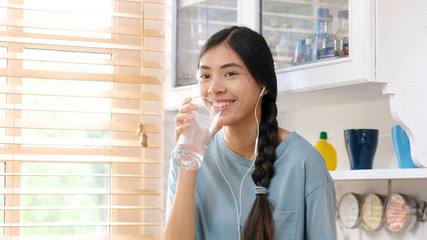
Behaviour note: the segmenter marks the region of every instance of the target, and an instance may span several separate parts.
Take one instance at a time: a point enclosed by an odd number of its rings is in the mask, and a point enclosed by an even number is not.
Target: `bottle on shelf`
[[[304,38],[306,39],[298,40],[296,42],[293,58],[292,61],[292,65],[298,65],[307,64],[311,62],[312,54],[312,50],[313,46],[312,42],[312,38]]]
[[[337,47],[335,52],[335,56],[338,57],[348,57],[349,55],[349,42],[348,21],[348,10],[342,10],[338,12],[339,24],[339,28],[335,35],[336,45]]]
[[[315,147],[321,154],[325,160],[326,164],[328,170],[331,171],[335,170],[337,165],[337,155],[335,150],[333,146],[329,143],[328,144],[327,133],[323,131],[320,134],[320,139],[315,146]]]
[[[282,23],[280,27],[285,31],[281,34],[280,41],[276,46],[276,50],[277,54],[276,59],[275,59],[278,64],[278,67],[285,67],[290,65],[293,57],[294,52],[293,51],[295,47],[292,37],[292,33],[287,30],[292,29],[292,25],[288,23]]]
[[[313,44],[314,44],[313,49],[312,57],[312,61],[321,60],[326,58],[330,58],[335,57],[335,53],[336,43],[333,37],[330,33],[330,26],[333,19],[332,15],[329,14],[329,9],[325,8],[318,8],[318,14],[317,27],[315,33]]]

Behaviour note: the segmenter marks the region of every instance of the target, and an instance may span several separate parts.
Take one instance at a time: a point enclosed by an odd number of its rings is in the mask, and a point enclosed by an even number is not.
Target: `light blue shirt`
[[[307,141],[296,133],[292,131],[280,144],[276,149],[275,175],[271,180],[268,197],[273,204],[274,208],[273,216],[275,224],[274,240],[336,240],[336,225],[335,221],[336,199],[334,184],[327,170],[324,160],[319,152]],[[233,152],[225,143],[221,130],[213,138],[208,148],[197,176],[195,194],[195,214],[196,240],[238,240],[237,215],[235,201],[228,185],[219,171],[219,166],[230,185],[235,196],[239,210],[241,194],[242,211],[240,221],[242,228],[255,198],[254,192],[255,186],[251,176],[253,167],[243,180],[243,186],[240,193],[241,180],[252,165],[253,161],[242,157]],[[169,171],[166,222],[170,213],[176,189],[178,169],[177,165],[171,159],[171,167]]]

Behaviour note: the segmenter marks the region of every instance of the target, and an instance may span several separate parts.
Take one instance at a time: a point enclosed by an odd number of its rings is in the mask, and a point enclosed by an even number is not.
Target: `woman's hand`
[[[187,129],[189,126],[188,122],[194,118],[193,114],[191,114],[191,111],[195,110],[199,107],[197,105],[193,104],[190,103],[192,99],[188,97],[186,98],[185,98],[180,109],[179,108],[179,112],[175,117],[175,126],[176,124],[174,137],[176,142],[178,141],[180,135],[182,134],[183,130]]]
[[[176,124],[174,137],[176,142],[178,142],[179,137],[182,133],[183,131],[189,127],[189,123],[188,122],[194,118],[193,114],[190,112],[197,109],[199,107],[195,104],[191,103],[192,98],[188,97],[184,99],[184,100],[178,114],[175,117],[175,126]],[[222,117],[220,116],[215,127],[213,131],[212,136],[216,134],[222,127]]]
[[[222,116],[219,116],[217,123],[215,127],[212,132],[212,136],[213,136],[221,129],[223,125],[222,124]]]

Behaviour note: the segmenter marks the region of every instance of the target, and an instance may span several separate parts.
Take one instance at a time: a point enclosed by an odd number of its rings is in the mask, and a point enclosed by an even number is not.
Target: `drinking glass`
[[[189,127],[185,129],[179,137],[177,147],[175,151],[174,158],[175,163],[180,167],[189,170],[194,171],[200,168],[203,158],[220,115],[220,111],[211,107],[213,100],[205,97],[193,97],[190,103],[198,105],[197,109],[191,112],[195,117],[188,122]]]

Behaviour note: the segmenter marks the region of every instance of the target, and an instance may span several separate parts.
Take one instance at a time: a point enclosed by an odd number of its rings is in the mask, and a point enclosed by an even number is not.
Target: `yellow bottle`
[[[327,142],[327,133],[325,132],[321,132],[320,135],[320,139],[316,145],[315,146],[315,147],[321,154],[325,160],[327,168],[330,172],[336,169],[337,161],[337,155],[335,150],[333,146]]]

